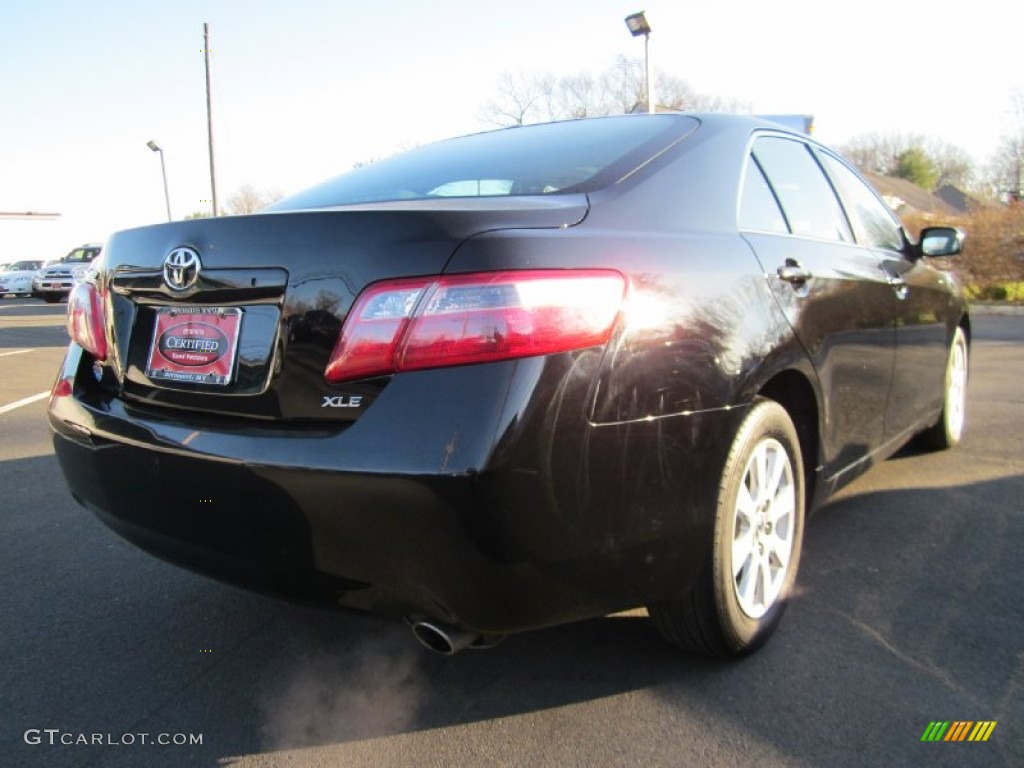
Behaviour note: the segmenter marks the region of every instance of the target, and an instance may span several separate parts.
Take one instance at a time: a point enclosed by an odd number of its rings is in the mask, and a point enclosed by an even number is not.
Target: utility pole
[[[209,36],[209,24],[204,22],[204,45],[206,88],[207,120],[208,128],[209,161],[210,169],[212,212],[214,217],[219,216],[216,187],[213,132],[212,121],[211,98],[210,55]]]

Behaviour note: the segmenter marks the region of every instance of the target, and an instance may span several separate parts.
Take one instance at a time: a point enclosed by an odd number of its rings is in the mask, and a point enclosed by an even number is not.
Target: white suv
[[[73,287],[83,279],[91,263],[102,251],[102,244],[87,244],[74,249],[59,262],[40,270],[32,280],[32,297],[42,298],[49,303],[54,303],[68,296]]]

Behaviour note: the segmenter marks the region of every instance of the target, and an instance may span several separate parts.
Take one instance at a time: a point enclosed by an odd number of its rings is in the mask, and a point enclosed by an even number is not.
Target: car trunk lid
[[[563,228],[580,222],[588,211],[585,195],[569,195],[545,198],[485,198],[404,202],[177,222],[118,233],[108,242],[99,272],[112,344],[108,361],[121,396],[138,408],[188,409],[192,413],[280,420],[301,419],[351,421],[363,414],[389,381],[388,376],[331,387],[324,379],[325,367],[347,314],[360,292],[368,285],[388,278],[440,275],[461,243],[479,233],[510,228]],[[198,258],[198,269],[191,273],[190,253]]]

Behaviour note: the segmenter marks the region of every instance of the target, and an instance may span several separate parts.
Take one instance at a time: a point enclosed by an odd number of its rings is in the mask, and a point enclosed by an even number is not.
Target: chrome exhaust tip
[[[437,653],[449,656],[474,645],[482,636],[476,633],[464,630],[438,622],[423,620],[417,620],[410,623],[414,637],[426,648]]]

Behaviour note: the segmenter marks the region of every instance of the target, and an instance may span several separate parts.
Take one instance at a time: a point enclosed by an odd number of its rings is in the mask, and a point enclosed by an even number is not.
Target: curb
[[[1024,305],[1012,304],[997,304],[975,303],[969,303],[969,310],[972,315],[978,315],[1024,316]]]

